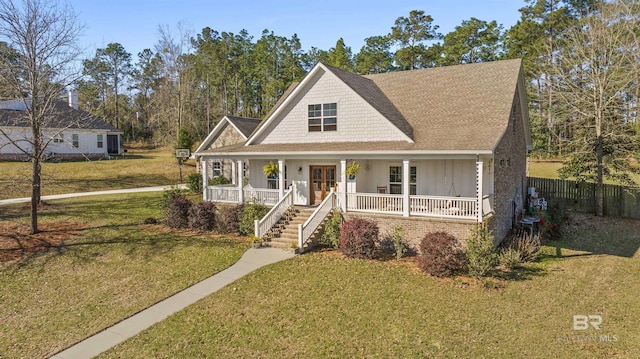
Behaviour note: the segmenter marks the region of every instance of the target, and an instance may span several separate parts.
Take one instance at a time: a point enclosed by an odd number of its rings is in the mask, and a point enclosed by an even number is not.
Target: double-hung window
[[[403,172],[402,170],[402,166],[390,166],[389,177],[389,188],[391,194],[402,194],[402,176]],[[410,195],[416,195],[417,183],[417,166],[410,166]]]
[[[216,162],[213,162],[212,171],[213,176],[215,177],[222,176],[223,172],[223,167],[222,162],[218,161],[214,161]]]
[[[74,148],[78,148],[79,146],[79,135],[77,134],[72,134],[72,145]]]
[[[316,104],[308,105],[308,128],[309,132],[337,131],[337,103],[327,103],[325,104]]]
[[[97,134],[97,148],[103,148],[103,135],[101,134]]]
[[[53,143],[62,143],[64,142],[64,138],[62,133],[58,133],[54,135],[53,139]]]

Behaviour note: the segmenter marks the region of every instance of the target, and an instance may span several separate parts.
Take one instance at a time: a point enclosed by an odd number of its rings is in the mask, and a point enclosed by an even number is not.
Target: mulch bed
[[[54,249],[59,249],[64,246],[64,242],[76,236],[85,226],[83,223],[72,221],[64,221],[53,223],[40,223],[40,232],[34,235],[29,234],[30,228],[28,224],[10,223],[0,223],[0,264],[4,265],[19,262],[36,254]]]

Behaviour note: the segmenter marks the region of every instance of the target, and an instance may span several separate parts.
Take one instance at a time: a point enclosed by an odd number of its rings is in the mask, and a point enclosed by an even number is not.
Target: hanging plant
[[[360,169],[360,165],[356,162],[352,160],[350,164],[345,168],[345,173],[348,178],[349,176],[349,179],[353,180],[359,171]]]
[[[275,161],[270,161],[270,162],[264,165],[263,167],[263,171],[267,178],[277,178],[277,177],[279,173],[279,168],[278,163],[274,162]]]

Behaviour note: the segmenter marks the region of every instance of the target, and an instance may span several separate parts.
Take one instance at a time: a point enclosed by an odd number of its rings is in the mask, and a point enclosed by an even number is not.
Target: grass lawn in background
[[[529,177],[550,178],[558,179],[559,178],[558,170],[562,167],[562,163],[560,160],[548,161],[531,160],[530,164],[529,173]],[[630,178],[637,184],[634,186],[640,186],[640,174],[630,173]],[[608,180],[603,181],[607,184],[619,184],[614,181]],[[637,167],[639,163],[635,162],[633,165]]]
[[[260,269],[99,356],[101,359],[114,358],[431,358],[640,358],[640,281],[637,276],[640,271],[640,221],[575,214],[563,240],[544,246],[542,259],[512,274],[513,280],[492,279],[476,282],[468,278],[436,279],[418,272],[410,261],[373,261],[345,259],[334,251],[307,254]],[[602,315],[601,329],[573,330],[573,315]]]
[[[42,240],[49,239],[53,247],[49,251],[16,263],[21,254],[10,250],[6,245],[19,240],[25,249],[32,244],[27,236],[20,236],[19,231],[28,224],[28,205],[0,206],[0,257],[5,263],[0,266],[0,358],[44,358],[85,338],[235,263],[249,246],[248,241],[228,237],[171,231],[160,225],[144,225],[145,219],[160,216],[159,208],[161,192],[131,195],[101,196],[48,202],[41,211]]]
[[[166,185],[172,185],[179,182],[179,167],[175,156],[175,152],[170,149],[157,149],[131,148],[125,156],[118,156],[117,159],[107,160],[48,162],[42,163],[42,195],[49,195],[67,193]],[[0,199],[27,197],[31,195],[30,181],[31,163],[27,162],[0,162]],[[189,160],[183,167],[183,181],[190,174],[195,172],[195,160]]]

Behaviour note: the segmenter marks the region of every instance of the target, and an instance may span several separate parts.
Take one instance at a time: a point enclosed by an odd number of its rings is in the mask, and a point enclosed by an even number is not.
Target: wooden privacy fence
[[[581,182],[569,180],[528,177],[528,187],[535,187],[540,197],[544,197],[549,204],[558,203],[568,208],[578,211],[595,213],[596,207],[596,200],[595,195],[596,187],[595,183]],[[613,216],[633,218],[640,218],[640,188],[633,188],[615,185],[604,184],[604,214],[607,216]]]

